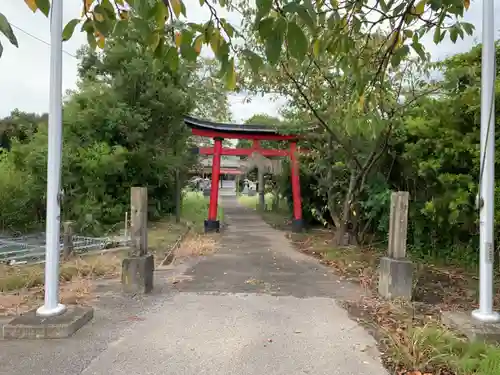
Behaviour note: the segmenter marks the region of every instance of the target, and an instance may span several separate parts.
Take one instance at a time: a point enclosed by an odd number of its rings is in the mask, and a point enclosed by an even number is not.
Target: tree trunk
[[[337,228],[335,238],[335,244],[338,246],[346,246],[350,245],[354,241],[355,237],[352,232],[353,228],[351,226],[351,205],[354,198],[357,177],[356,170],[352,170],[351,173],[349,185],[348,190],[345,197],[341,217],[340,224]]]

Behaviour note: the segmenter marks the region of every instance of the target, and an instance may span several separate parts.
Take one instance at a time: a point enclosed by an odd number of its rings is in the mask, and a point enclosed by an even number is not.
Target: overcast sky
[[[17,108],[24,111],[33,112],[48,112],[49,76],[49,65],[50,51],[48,42],[50,38],[49,31],[49,20],[39,13],[32,14],[23,1],[17,0],[1,0],[0,10],[13,25],[19,42],[19,49],[10,45],[5,38],[1,39],[4,49],[3,55],[0,59],[0,117],[8,115],[12,109]],[[470,47],[481,39],[482,0],[473,0],[469,10],[466,14],[465,21],[475,24],[476,30],[474,36],[453,44],[448,38],[436,47],[432,42],[432,36],[426,38],[425,44],[434,59],[441,59],[458,52],[466,52]],[[250,103],[243,103],[243,96],[234,95],[230,97],[231,107],[235,121],[242,121],[257,113],[277,114],[283,100],[276,101],[269,97],[254,97]],[[70,41],[64,43],[64,49],[67,53],[63,54],[63,90],[75,88],[77,75],[77,60],[73,57],[80,45],[86,42],[85,34],[76,32]],[[199,7],[199,0],[185,0],[188,11],[188,18],[193,21],[203,21],[208,19],[208,11]],[[64,0],[64,23],[80,15],[82,0]],[[495,1],[495,18],[500,20],[500,1]],[[224,15],[232,22],[238,22],[238,15]],[[500,30],[500,23],[495,28]]]

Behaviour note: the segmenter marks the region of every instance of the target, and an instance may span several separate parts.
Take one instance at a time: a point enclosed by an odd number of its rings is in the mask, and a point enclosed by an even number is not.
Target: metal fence
[[[44,233],[31,235],[4,237],[0,236],[0,263],[11,265],[18,264],[24,264],[43,263],[45,260],[45,237]],[[92,237],[73,235],[73,253],[79,255],[111,248],[126,246],[130,244],[130,237],[126,232],[120,236],[106,237]],[[60,242],[60,250],[63,251],[62,236]]]

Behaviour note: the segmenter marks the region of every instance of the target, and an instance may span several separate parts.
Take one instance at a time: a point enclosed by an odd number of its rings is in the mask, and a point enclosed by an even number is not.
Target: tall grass
[[[197,229],[203,228],[203,223],[207,218],[209,206],[209,197],[204,197],[202,193],[189,191],[184,193],[182,205],[182,218],[186,221],[190,223]],[[217,217],[219,221],[223,221],[224,217],[222,208],[219,204],[218,211],[218,215]]]

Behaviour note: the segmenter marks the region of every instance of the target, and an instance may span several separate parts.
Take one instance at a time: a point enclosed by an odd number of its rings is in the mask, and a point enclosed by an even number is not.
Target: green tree
[[[395,157],[389,181],[395,187],[409,191],[412,198],[410,217],[410,241],[422,255],[459,260],[465,263],[474,264],[477,260],[476,252],[478,241],[478,218],[475,198],[478,192],[478,182],[480,178],[480,157],[479,153],[480,135],[481,46],[476,46],[469,52],[453,56],[436,65],[443,74],[442,86],[443,90],[437,95],[421,99],[416,107],[406,117],[404,125],[396,135],[391,146]],[[496,95],[497,116],[500,103],[500,85],[497,80]],[[499,224],[500,218],[497,211],[495,222]],[[500,207],[500,199],[497,191],[497,207]],[[496,180],[500,176],[497,165]],[[497,139],[497,150],[500,145]],[[497,67],[497,77],[500,72]]]
[[[195,157],[189,151],[190,133],[183,121],[184,114],[192,112],[198,102],[208,111],[212,107],[228,113],[225,93],[216,86],[201,86],[202,75],[195,72],[203,67],[203,61],[172,70],[168,61],[162,62],[146,49],[139,30],[126,29],[127,35],[116,36],[109,40],[101,54],[96,54],[87,48],[81,51],[80,78],[77,89],[68,96],[63,112],[64,130],[62,185],[64,190],[63,218],[76,220],[78,230],[87,233],[103,233],[122,221],[129,204],[130,186],[148,186],[150,200],[150,216],[154,218],[172,211],[174,207],[175,173],[178,169],[183,179],[195,162]],[[17,215],[14,222],[19,229],[22,223],[30,227],[33,221],[40,223],[45,215],[44,198],[46,185],[47,145],[47,126],[43,125],[25,144],[15,140],[0,162],[0,171],[6,171],[7,180],[0,183],[0,205],[7,204],[9,197],[18,199],[7,191],[17,181],[26,180],[28,196],[11,204],[12,209],[0,212],[0,220],[8,221],[13,214]],[[19,210],[20,205],[29,203],[30,210]],[[136,43],[130,43],[135,37]]]
[[[47,114],[40,115],[33,113],[26,113],[16,109],[11,112],[10,115],[0,120],[0,148],[9,149],[13,138],[14,138],[21,142],[27,142],[37,131],[39,124],[47,122],[48,118]]]
[[[266,127],[279,129],[283,126],[282,120],[275,117],[264,114],[256,114],[251,117],[245,121],[244,125],[260,125]],[[236,145],[237,148],[248,148],[252,146],[252,141],[245,139],[239,139]],[[268,141],[260,141],[260,146],[264,148],[275,148],[279,146],[278,142]]]

